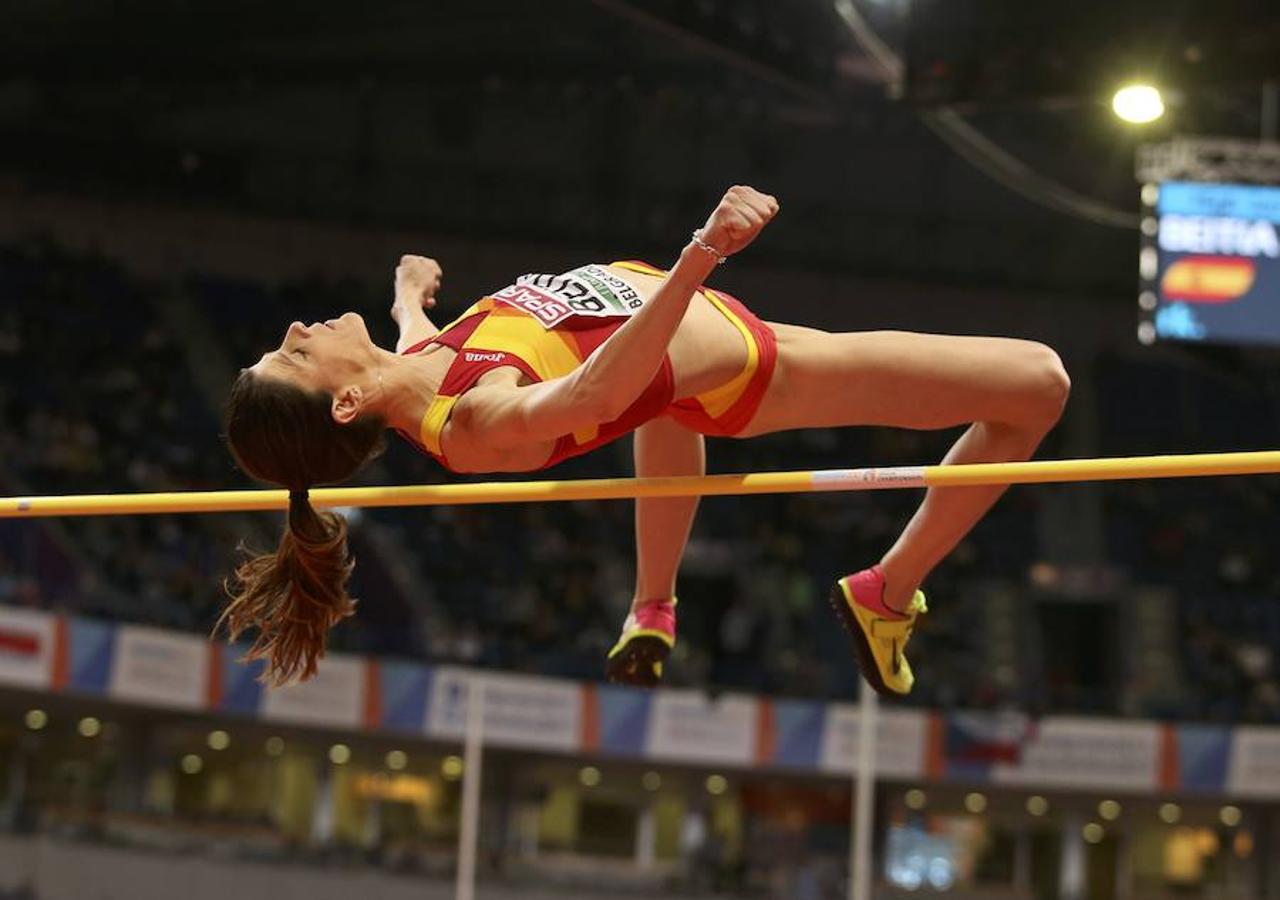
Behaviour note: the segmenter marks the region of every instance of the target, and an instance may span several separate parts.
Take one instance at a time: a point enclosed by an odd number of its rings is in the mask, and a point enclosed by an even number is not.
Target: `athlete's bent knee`
[[[1034,386],[1030,412],[1036,423],[1051,428],[1060,418],[1070,394],[1071,384],[1070,378],[1058,354],[1051,348],[1042,344],[1036,344],[1032,364],[1031,381]]]

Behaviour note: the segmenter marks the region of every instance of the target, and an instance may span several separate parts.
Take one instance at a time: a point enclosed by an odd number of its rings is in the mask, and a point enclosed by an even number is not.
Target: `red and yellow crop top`
[[[436,395],[423,417],[418,436],[402,435],[453,472],[442,451],[441,433],[457,400],[485,374],[494,369],[511,365],[536,382],[566,375],[583,363],[590,354],[627,321],[627,314],[568,315],[558,319],[552,327],[544,326],[535,313],[488,296],[475,303],[433,337],[406,349],[403,354],[415,354],[434,342],[451,348],[457,353]],[[662,413],[673,400],[674,380],[669,357],[664,356],[660,370],[638,398],[616,420],[557,438],[552,454],[541,469],[609,443]],[[661,274],[659,270],[639,263],[616,263],[634,271]],[[605,298],[616,299],[607,290]]]

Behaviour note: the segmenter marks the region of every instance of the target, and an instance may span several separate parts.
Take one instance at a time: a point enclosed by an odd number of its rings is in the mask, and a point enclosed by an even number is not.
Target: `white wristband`
[[[700,249],[710,254],[716,259],[717,265],[721,265],[726,261],[727,257],[723,255],[714,247],[703,239],[701,229],[695,229],[692,233],[692,243]]]

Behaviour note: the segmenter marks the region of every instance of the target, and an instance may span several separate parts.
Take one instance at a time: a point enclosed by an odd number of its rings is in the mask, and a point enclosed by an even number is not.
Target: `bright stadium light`
[[[405,769],[408,763],[408,756],[404,751],[398,750],[393,750],[388,752],[385,758],[385,763],[388,768],[394,771],[401,771]]]
[[[464,762],[461,757],[454,755],[449,755],[443,760],[441,766],[441,771],[444,778],[450,781],[456,781],[462,776],[464,768]]]
[[[1116,91],[1112,99],[1112,109],[1121,120],[1134,124],[1144,124],[1157,120],[1164,114],[1165,108],[1163,99],[1159,90],[1153,86],[1144,84],[1132,84],[1123,87]]]

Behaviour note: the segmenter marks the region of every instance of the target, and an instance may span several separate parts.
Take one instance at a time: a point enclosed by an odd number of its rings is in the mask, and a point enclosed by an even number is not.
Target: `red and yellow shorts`
[[[685,427],[709,436],[733,436],[745,429],[757,411],[774,372],[777,356],[776,336],[770,327],[738,300],[725,292],[702,287],[702,293],[739,331],[747,344],[748,356],[744,369],[724,384],[695,396],[674,401],[667,409],[669,415]],[[666,274],[646,264],[627,261],[613,264],[648,274]]]

